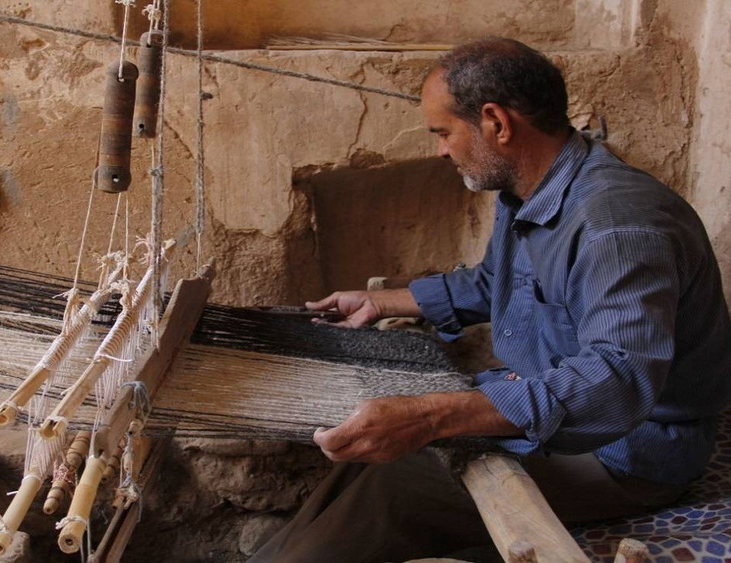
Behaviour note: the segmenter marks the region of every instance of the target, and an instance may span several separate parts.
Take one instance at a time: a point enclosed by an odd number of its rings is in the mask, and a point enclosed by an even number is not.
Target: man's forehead
[[[422,89],[422,99],[424,96],[433,97],[440,97],[447,96],[451,98],[445,76],[445,70],[441,68],[437,67],[430,72],[424,82]]]

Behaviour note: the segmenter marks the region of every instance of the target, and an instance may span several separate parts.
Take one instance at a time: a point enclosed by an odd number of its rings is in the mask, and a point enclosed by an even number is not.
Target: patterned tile
[[[625,536],[644,542],[650,552],[649,561],[653,563],[669,563],[691,561],[706,563],[731,563],[731,409],[727,409],[720,419],[715,452],[702,478],[694,482],[680,500],[677,506],[657,513],[572,528],[571,533],[593,562],[600,563],[612,563],[619,543]]]

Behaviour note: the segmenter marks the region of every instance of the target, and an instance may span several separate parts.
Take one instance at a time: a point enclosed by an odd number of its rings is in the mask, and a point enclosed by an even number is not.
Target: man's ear
[[[483,105],[481,111],[481,130],[484,135],[493,137],[496,142],[500,144],[506,144],[511,139],[513,132],[513,123],[510,115],[503,106],[493,102],[490,102]]]

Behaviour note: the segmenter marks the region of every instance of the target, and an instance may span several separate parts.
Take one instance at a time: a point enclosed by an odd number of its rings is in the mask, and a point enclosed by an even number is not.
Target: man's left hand
[[[396,396],[369,400],[360,403],[349,417],[337,427],[330,429],[319,428],[314,435],[314,440],[328,458],[334,461],[342,461],[376,463],[392,461],[406,454],[420,449],[437,437],[429,412],[429,396]]]

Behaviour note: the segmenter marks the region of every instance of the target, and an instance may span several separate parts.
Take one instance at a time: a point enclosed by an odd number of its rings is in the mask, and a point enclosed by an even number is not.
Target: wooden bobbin
[[[0,557],[6,554],[14,535],[27,513],[35,497],[41,486],[43,478],[38,475],[37,468],[31,468],[29,474],[23,479],[17,492],[13,497],[3,516],[4,529],[0,531]]]
[[[139,74],[137,67],[133,63],[125,61],[122,66],[122,80],[119,79],[119,63],[114,63],[107,68],[107,76],[100,143],[99,164],[96,177],[98,188],[106,192],[115,193],[126,191],[131,182],[130,164],[136,81]]]
[[[76,473],[88,454],[91,437],[91,431],[79,431],[69,447],[63,464],[67,476],[72,476]],[[54,514],[71,490],[68,478],[61,477],[54,479],[43,506],[44,513],[49,514]]]
[[[139,70],[139,77],[135,107],[134,130],[137,135],[148,138],[156,137],[156,131],[160,93],[160,73],[162,57],[163,31],[154,30],[150,33],[145,33],[141,35],[137,59]]]
[[[69,520],[62,529],[59,535],[58,544],[63,553],[75,553],[80,549],[82,538],[86,529],[86,524],[90,517],[92,506],[96,496],[103,471],[106,465],[104,460],[97,458],[89,458],[69,508],[68,516]]]
[[[107,466],[104,471],[102,477],[101,484],[106,484],[110,482],[115,478],[120,465],[120,461],[125,445],[125,438],[119,442],[114,451],[109,458]]]

